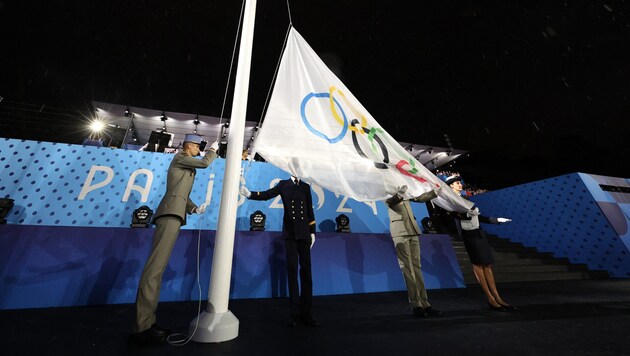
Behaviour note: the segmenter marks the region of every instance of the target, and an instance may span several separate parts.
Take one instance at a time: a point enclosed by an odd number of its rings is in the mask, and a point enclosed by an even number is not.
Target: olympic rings
[[[324,139],[333,144],[338,142],[344,138],[348,129],[348,124],[347,119],[345,113],[336,99],[332,98],[331,94],[327,93],[310,93],[306,95],[302,101],[300,109],[302,119],[307,128],[315,135]],[[330,138],[325,134],[319,131],[312,126],[308,120],[306,116],[306,105],[312,97],[318,98],[325,97],[329,97],[331,100],[331,108],[334,108],[335,103],[341,110],[343,116],[343,120],[335,116],[336,121],[342,126],[342,130],[340,134],[334,138]],[[334,111],[334,116],[336,113]]]
[[[324,139],[333,144],[342,140],[349,129],[352,133],[352,139],[354,147],[358,154],[363,158],[373,160],[376,168],[381,169],[388,169],[390,161],[387,147],[378,134],[385,132],[380,128],[367,128],[367,119],[349,101],[343,92],[335,87],[331,86],[328,93],[310,93],[303,98],[301,105],[301,113],[302,119],[307,128],[315,135]],[[325,98],[329,98],[330,108],[332,114],[336,122],[342,126],[342,130],[338,136],[331,138],[316,129],[311,125],[306,116],[306,106],[310,99],[315,98]],[[418,170],[413,159],[406,160],[401,158],[395,165],[395,168],[402,174],[410,177],[420,182],[427,182],[427,180],[417,175]],[[382,161],[377,162],[367,156],[359,144],[358,135],[367,134],[367,139],[371,144],[371,148],[373,152],[377,153],[379,147],[383,157]],[[362,120],[352,119],[350,125],[348,125],[348,119],[343,108],[337,100],[332,96],[336,92],[339,94],[345,105],[351,109],[354,116]],[[410,166],[410,169],[405,169],[404,166]],[[387,135],[385,140],[389,140]]]
[[[376,168],[383,169],[388,169],[387,163],[389,163],[389,157],[388,152],[386,147],[380,138],[376,134],[376,129],[367,129],[366,127],[362,127],[363,131],[368,134],[369,141],[376,140],[381,149],[384,157],[383,159],[383,163],[379,162],[374,162]],[[365,154],[359,145],[357,137],[354,129],[352,133],[352,138],[355,149],[360,156],[369,159]],[[354,118],[351,123],[352,127],[360,122]],[[372,147],[374,151],[376,150],[372,142]]]
[[[361,116],[361,126],[365,131],[366,124],[367,126],[367,121],[363,115],[358,112],[350,102],[349,102],[344,93],[339,90],[332,85],[329,89],[330,97],[330,101],[331,111],[337,122],[342,125],[343,123],[339,117],[337,113],[333,104],[333,94],[336,90],[341,97],[343,101],[352,111],[355,116]],[[350,130],[363,134],[363,130],[354,126],[350,126]],[[343,113],[345,118],[345,115],[342,109],[342,115]]]

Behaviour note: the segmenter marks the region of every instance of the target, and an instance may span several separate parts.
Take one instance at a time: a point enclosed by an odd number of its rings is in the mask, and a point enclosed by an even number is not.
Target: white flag
[[[387,199],[403,185],[408,185],[407,197],[417,196],[444,183],[421,164],[383,129],[346,87],[326,66],[296,30],[292,28],[290,32],[264,122],[255,143],[254,151],[260,154],[267,161],[292,175],[336,193],[361,201],[374,201]],[[446,187],[435,202],[448,210],[466,211],[473,205]]]

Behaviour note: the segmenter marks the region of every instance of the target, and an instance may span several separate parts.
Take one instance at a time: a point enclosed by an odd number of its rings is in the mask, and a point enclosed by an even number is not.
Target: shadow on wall
[[[441,289],[442,288],[457,288],[458,285],[465,284],[462,275],[456,271],[443,250],[443,242],[434,239],[431,243],[434,251],[425,261],[426,264],[430,258],[433,271],[440,271],[440,275],[435,277]]]
[[[326,219],[321,222],[318,227],[321,232],[334,232],[336,228],[336,224],[333,220],[329,219]]]

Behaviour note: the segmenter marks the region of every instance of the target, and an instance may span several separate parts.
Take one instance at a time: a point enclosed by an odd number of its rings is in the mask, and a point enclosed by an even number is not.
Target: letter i
[[[205,204],[209,206],[211,201],[213,189],[214,179],[215,175],[214,174],[210,174],[207,188]]]

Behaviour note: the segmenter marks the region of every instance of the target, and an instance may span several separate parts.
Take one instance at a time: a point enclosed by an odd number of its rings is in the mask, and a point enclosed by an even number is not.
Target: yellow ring
[[[333,94],[336,90],[338,92],[345,104],[349,106],[355,116],[361,116],[361,128],[357,128],[353,125],[348,125],[350,130],[364,135],[364,131],[362,128],[365,128],[367,124],[367,121],[364,116],[360,114],[348,100],[344,94],[339,90],[332,85],[329,89],[329,95],[330,93],[329,99],[331,111],[336,121],[342,126],[345,124],[343,120],[336,111],[335,106],[333,99]]]

